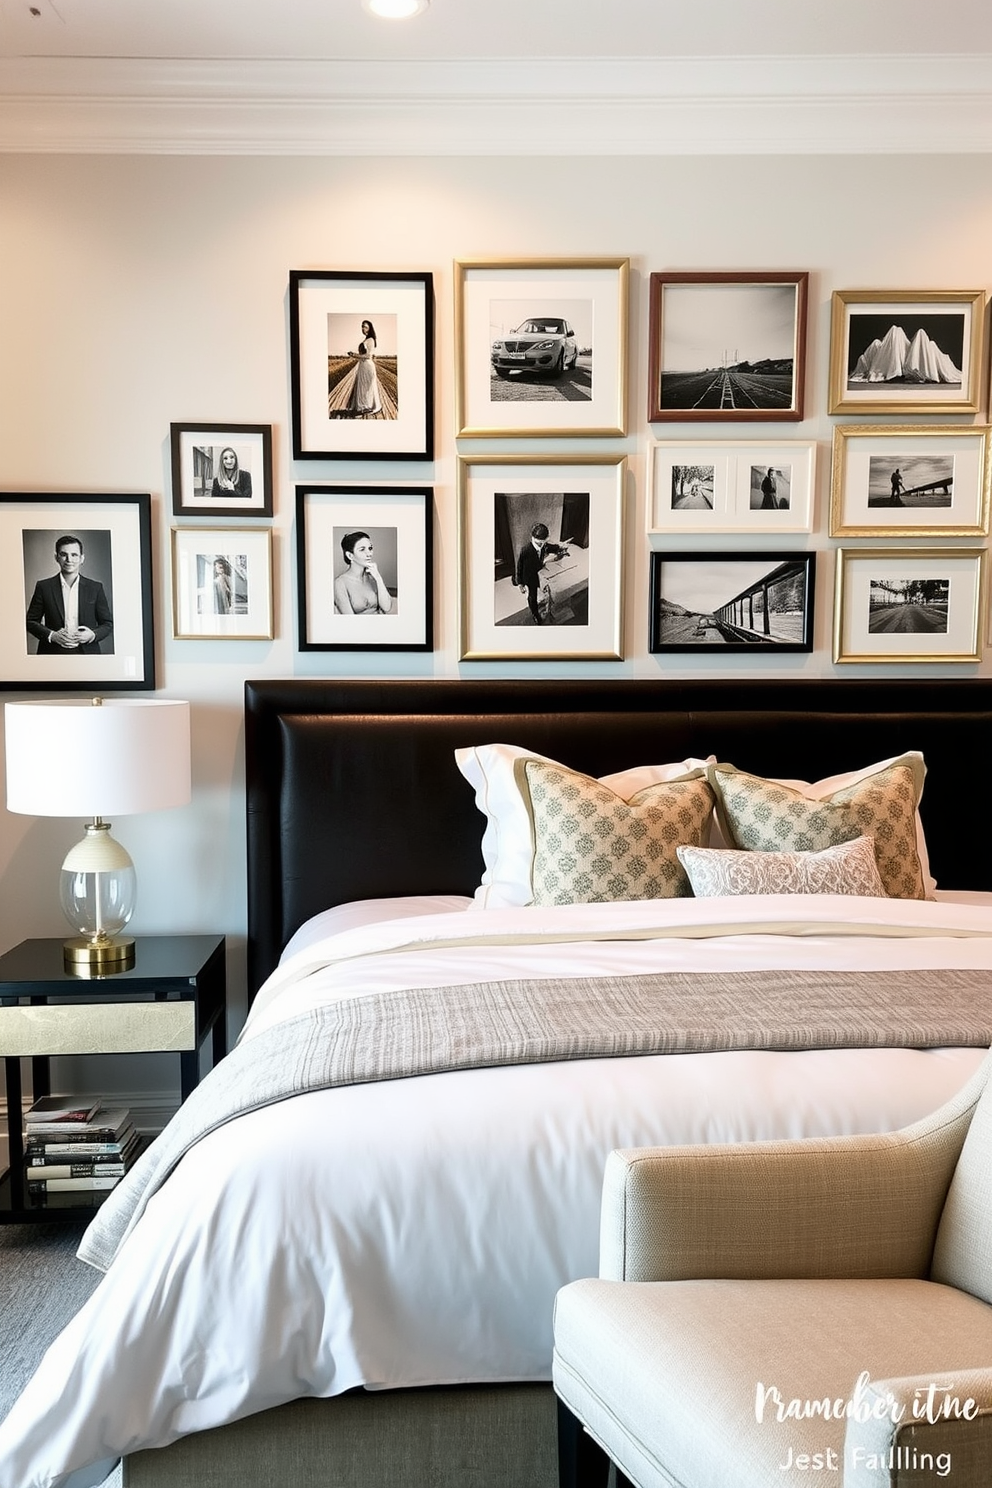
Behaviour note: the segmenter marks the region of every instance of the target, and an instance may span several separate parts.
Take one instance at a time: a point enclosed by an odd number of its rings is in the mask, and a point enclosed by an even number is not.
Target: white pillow
[[[552,764],[559,763],[530,750],[512,745],[492,744],[456,749],[455,758],[459,770],[474,788],[477,806],[487,820],[482,841],[484,871],[481,884],[474,893],[477,908],[504,908],[525,906],[532,902],[533,835],[527,804],[516,783],[513,764],[524,757]],[[715,755],[706,760],[688,759],[678,763],[643,766],[601,777],[599,781],[625,800],[651,785],[672,780],[715,761]]]
[[[837,791],[858,783],[903,759],[908,758],[918,760],[923,767],[921,774],[925,774],[925,765],[922,753],[918,751],[905,751],[902,755],[871,764],[861,769],[828,777],[812,783],[801,780],[772,777],[767,777],[771,783],[785,786],[798,792],[810,800],[821,800]],[[916,814],[916,831],[917,849],[922,871],[925,897],[932,900],[937,884],[930,871],[926,842],[918,808]],[[710,847],[727,849],[728,845],[719,825],[718,817],[715,812],[711,828]]]
[[[877,866],[873,838],[864,836],[815,852],[750,851],[729,849],[711,849],[680,845],[675,850],[696,897],[778,894],[827,894],[887,897]]]

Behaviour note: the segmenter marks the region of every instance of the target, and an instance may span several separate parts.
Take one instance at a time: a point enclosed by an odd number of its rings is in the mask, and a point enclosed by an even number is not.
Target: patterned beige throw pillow
[[[544,905],[683,897],[691,894],[687,876],[675,852],[680,844],[699,845],[707,839],[714,799],[703,770],[695,770],[678,779],[647,786],[626,800],[597,781],[556,764],[525,758],[514,765],[521,791],[528,804],[534,840],[533,904]]]
[[[830,894],[887,897],[876,865],[874,843],[870,837],[862,836],[848,842],[816,852],[753,852],[680,846],[676,853],[686,870],[694,895],[700,897],[775,894]]]
[[[717,818],[726,841],[735,848],[751,851],[781,851],[814,852],[865,835],[873,838],[879,874],[888,897],[924,899],[926,895],[916,836],[916,811],[926,770],[919,755],[909,754],[820,800],[809,799],[797,790],[745,773],[726,763],[708,767],[707,775],[715,793]]]

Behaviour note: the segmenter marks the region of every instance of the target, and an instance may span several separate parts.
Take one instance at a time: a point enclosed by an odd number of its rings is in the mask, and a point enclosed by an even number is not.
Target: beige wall
[[[609,675],[705,674],[732,669],[742,674],[830,676],[831,557],[825,511],[832,420],[825,414],[830,292],[849,287],[989,287],[992,232],[992,165],[987,157],[462,159],[0,157],[0,490],[153,493],[155,616],[160,689],[193,701],[195,800],[189,809],[117,824],[140,875],[137,931],[224,930],[233,936],[235,1025],[243,1007],[239,937],[244,933],[241,685],[246,677],[298,675],[470,675],[501,668],[457,661],[451,260],[476,255],[631,255],[632,277],[629,513],[626,586],[628,661],[588,668]],[[645,515],[647,274],[661,268],[810,269],[808,419],[801,425],[760,426],[761,436],[820,440],[816,528],[809,544],[820,550],[815,651],[811,656],[700,658],[691,666],[648,655]],[[437,293],[437,459],[434,467],[290,461],[286,294],[290,268],[431,269]],[[437,651],[433,656],[299,655],[296,646],[292,511],[294,481],[313,480],[434,480],[437,505]],[[169,421],[263,422],[274,424],[277,639],[271,643],[196,643],[171,640]],[[61,934],[57,868],[77,825],[0,813],[0,948],[29,934]],[[973,674],[985,667],[933,668],[937,675]],[[18,580],[15,555],[0,554],[0,563]]]

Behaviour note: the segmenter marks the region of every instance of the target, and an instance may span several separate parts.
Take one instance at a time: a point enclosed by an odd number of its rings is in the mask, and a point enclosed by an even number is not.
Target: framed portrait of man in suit
[[[9,582],[0,587],[0,686],[15,689],[149,690],[155,687],[151,589],[150,498],[147,494],[86,496],[0,493],[0,548],[10,556]]]

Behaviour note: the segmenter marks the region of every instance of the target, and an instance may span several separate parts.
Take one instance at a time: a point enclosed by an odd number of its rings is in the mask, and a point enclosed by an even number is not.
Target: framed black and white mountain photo
[[[832,301],[830,391],[830,413],[873,412],[912,413],[978,412],[980,408],[985,291],[890,291],[856,290],[834,292]]]

